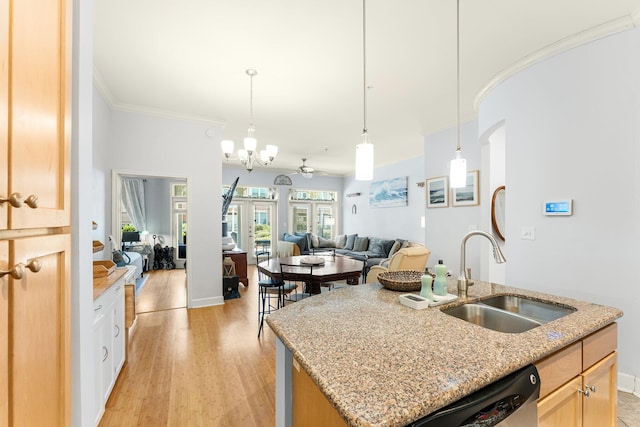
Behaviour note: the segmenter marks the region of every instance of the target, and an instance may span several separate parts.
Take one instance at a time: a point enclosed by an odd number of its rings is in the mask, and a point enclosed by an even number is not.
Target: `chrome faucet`
[[[468,233],[464,236],[461,243],[460,264],[460,273],[457,281],[458,295],[460,297],[466,298],[468,286],[472,286],[473,283],[467,275],[466,262],[466,242],[471,236],[478,235],[486,237],[491,242],[493,249],[493,253],[496,263],[504,263],[506,260],[497,242],[493,236],[483,231],[476,230]]]

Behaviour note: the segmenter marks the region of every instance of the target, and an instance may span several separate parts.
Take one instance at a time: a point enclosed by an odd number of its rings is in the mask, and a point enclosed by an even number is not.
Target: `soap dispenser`
[[[435,277],[433,293],[438,296],[447,296],[447,269],[446,265],[442,264],[436,264],[435,269],[436,277]]]
[[[432,285],[433,277],[426,271],[421,277],[421,288],[420,295],[425,298],[433,302],[433,296]]]

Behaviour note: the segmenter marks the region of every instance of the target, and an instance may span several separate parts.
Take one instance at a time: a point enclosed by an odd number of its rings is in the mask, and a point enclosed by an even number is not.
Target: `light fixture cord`
[[[363,0],[363,102],[364,106],[363,111],[363,134],[367,132],[367,99],[366,76],[366,0]]]
[[[253,79],[254,75],[250,73],[250,128],[254,128],[253,121]]]
[[[456,87],[457,93],[457,147],[456,151],[461,151],[460,140],[461,140],[460,119],[460,33],[459,24],[460,20],[459,13],[459,8],[460,0],[457,0],[456,23],[456,55],[457,89]]]

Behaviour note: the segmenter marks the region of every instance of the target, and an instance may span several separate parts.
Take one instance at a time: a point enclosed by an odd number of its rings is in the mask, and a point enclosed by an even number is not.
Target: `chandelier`
[[[248,69],[244,72],[250,77],[250,122],[247,137],[244,138],[244,149],[238,149],[237,156],[233,157],[234,142],[230,140],[225,140],[221,141],[221,147],[226,160],[239,160],[246,168],[248,172],[252,171],[255,164],[266,166],[272,163],[276,156],[278,151],[278,147],[274,145],[267,145],[265,150],[257,151],[257,140],[255,137],[255,130],[253,122],[253,77],[257,75],[257,71],[253,69]]]

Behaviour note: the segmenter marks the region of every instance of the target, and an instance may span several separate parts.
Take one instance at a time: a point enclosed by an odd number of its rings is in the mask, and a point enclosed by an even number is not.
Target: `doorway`
[[[255,253],[259,252],[265,252],[274,253],[273,250],[276,240],[277,232],[276,228],[277,220],[276,216],[277,208],[277,203],[273,201],[237,200],[234,199],[230,205],[227,214],[228,231],[231,235],[236,243],[237,248],[241,249],[247,252],[247,262],[254,265],[256,261]]]
[[[186,272],[186,245],[188,233],[187,213],[189,204],[187,191],[188,187],[188,181],[186,177],[181,177],[143,173],[127,172],[112,170],[112,183],[111,246],[110,250],[121,248],[122,227],[127,218],[126,211],[123,201],[123,181],[127,178],[141,181],[144,192],[143,201],[145,218],[144,225],[145,229],[137,230],[140,234],[140,244],[146,246],[145,252],[151,252],[146,256],[146,271],[142,283],[137,286],[139,292],[146,288],[145,292],[149,293],[154,282],[152,279],[153,273],[170,264],[156,259],[156,250],[160,248],[164,249],[161,253],[167,258],[172,258],[178,274],[165,274],[164,278],[176,278],[175,283],[169,284],[183,289],[178,292],[179,298],[172,298],[172,306],[163,308],[171,308],[186,307],[190,292],[189,276]],[[158,288],[158,292],[166,292]],[[154,271],[154,264],[158,269]]]

